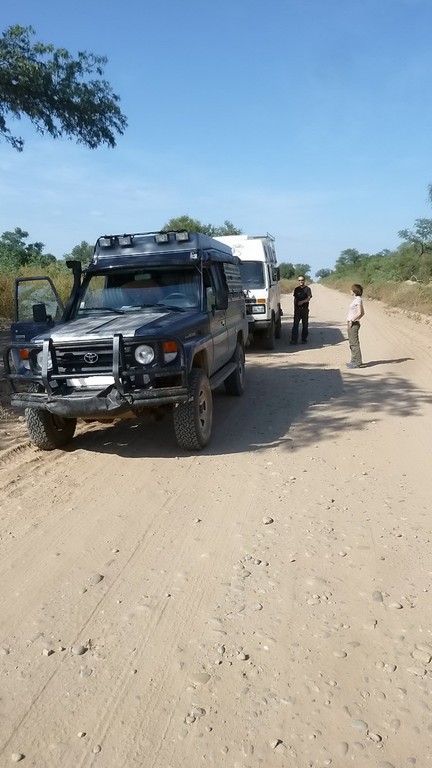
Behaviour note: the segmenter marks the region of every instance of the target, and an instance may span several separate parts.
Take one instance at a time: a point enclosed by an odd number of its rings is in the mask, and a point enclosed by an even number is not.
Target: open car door
[[[11,326],[11,342],[29,341],[36,336],[48,330],[60,321],[64,311],[64,307],[52,281],[49,277],[16,278],[15,285],[15,320]]]

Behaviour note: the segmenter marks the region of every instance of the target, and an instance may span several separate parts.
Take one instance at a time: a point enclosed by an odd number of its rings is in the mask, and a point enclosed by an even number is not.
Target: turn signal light
[[[175,342],[171,341],[167,341],[163,343],[163,352],[166,353],[173,352],[177,352],[177,345]]]

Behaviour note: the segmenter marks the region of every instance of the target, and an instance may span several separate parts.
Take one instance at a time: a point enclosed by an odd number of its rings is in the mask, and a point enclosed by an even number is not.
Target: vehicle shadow
[[[344,432],[355,433],[368,428],[372,421],[376,423],[390,415],[402,418],[422,415],[423,406],[432,404],[432,394],[419,389],[409,381],[400,376],[374,374],[367,376],[349,374],[342,378],[341,370],[303,364],[298,366],[290,361],[282,365],[279,357],[270,357],[267,366],[254,361],[253,357],[248,360],[247,389],[241,398],[229,397],[221,387],[214,395],[213,433],[210,444],[201,452],[201,456],[227,455],[262,450],[273,447],[288,451],[295,451],[302,447],[336,439]],[[77,436],[67,449],[71,452],[78,450],[137,458],[180,457],[195,455],[177,448],[171,415],[156,423],[133,421],[120,422],[111,426],[95,425],[89,430]]]

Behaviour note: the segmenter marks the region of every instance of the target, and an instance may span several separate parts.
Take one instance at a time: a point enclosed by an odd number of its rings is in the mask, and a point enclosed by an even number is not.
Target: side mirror
[[[206,296],[207,310],[211,310],[215,308],[216,301],[215,296],[213,289],[214,288],[208,287],[206,289]]]
[[[37,304],[33,304],[32,308],[33,320],[36,323],[47,323],[49,319],[47,314],[46,307],[45,303],[41,303]]]

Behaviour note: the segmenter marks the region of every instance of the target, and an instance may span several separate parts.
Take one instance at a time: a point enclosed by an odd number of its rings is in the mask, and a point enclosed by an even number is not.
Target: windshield
[[[170,267],[168,268],[152,268],[148,270],[122,271],[113,271],[103,274],[91,275],[83,284],[82,293],[77,312],[77,317],[93,312],[126,312],[147,307],[167,307],[180,309],[199,308],[200,286],[200,279],[199,272],[193,268],[184,268]]]
[[[243,287],[245,289],[258,289],[265,288],[265,281],[264,266],[263,262],[245,261],[240,264],[240,270]]]

